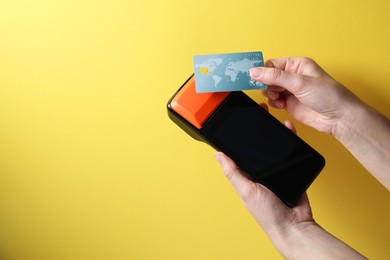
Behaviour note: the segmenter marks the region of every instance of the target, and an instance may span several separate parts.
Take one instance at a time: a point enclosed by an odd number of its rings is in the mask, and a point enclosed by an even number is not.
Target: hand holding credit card
[[[264,64],[262,52],[243,52],[241,53],[218,54],[202,55],[196,55],[193,57],[196,88],[196,93],[215,92],[225,92],[256,89],[263,89],[267,86],[251,79],[249,74],[250,68],[255,67],[264,66]]]

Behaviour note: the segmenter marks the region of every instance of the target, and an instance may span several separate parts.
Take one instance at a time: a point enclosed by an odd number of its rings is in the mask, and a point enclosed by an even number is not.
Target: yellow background
[[[193,140],[169,120],[166,114],[166,102],[193,71],[192,58],[194,54],[218,53],[261,50],[266,58],[301,55],[313,57],[332,75],[351,89],[361,98],[386,115],[390,116],[390,30],[390,1],[338,1],[251,1],[169,0],[165,1],[75,0],[0,0],[0,259],[277,259],[281,257],[241,203],[215,161],[212,148]],[[316,220],[326,229],[371,259],[389,259],[390,195],[341,145],[330,137],[298,124],[299,135],[324,155],[327,161],[326,168],[308,191]],[[270,111],[281,120],[288,118],[284,111]],[[256,101],[263,100],[259,92],[249,92]]]

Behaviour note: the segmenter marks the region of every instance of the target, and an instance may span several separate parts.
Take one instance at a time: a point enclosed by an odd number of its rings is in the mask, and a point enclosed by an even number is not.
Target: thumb
[[[250,74],[251,78],[264,84],[282,87],[286,89],[295,95],[302,93],[310,80],[310,77],[300,74],[292,73],[276,68],[258,67],[254,67],[250,69]]]
[[[255,183],[250,180],[245,176],[242,173],[237,167],[235,163],[227,156],[223,152],[218,152],[214,155],[220,164],[224,173],[227,178],[231,183],[240,197],[242,198],[244,202],[248,202],[251,198],[256,188]]]

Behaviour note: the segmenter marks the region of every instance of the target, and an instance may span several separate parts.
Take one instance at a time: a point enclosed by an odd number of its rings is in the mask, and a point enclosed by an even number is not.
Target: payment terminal
[[[168,114],[172,121],[195,139],[206,143],[230,157],[244,174],[252,180],[262,184],[268,188],[282,200],[288,206],[294,206],[323,168],[325,164],[324,158],[315,150],[296,135],[242,91],[226,92],[200,93],[196,92],[194,76],[191,76],[172,97],[167,104]]]

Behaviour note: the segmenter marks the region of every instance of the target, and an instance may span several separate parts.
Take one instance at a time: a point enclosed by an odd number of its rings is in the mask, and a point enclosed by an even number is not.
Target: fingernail
[[[275,100],[275,104],[278,108],[282,108],[284,104],[283,103],[282,101],[277,100],[276,102]]]
[[[254,67],[250,69],[250,76],[253,78],[257,78],[261,75],[262,71],[262,68],[260,67]]]

